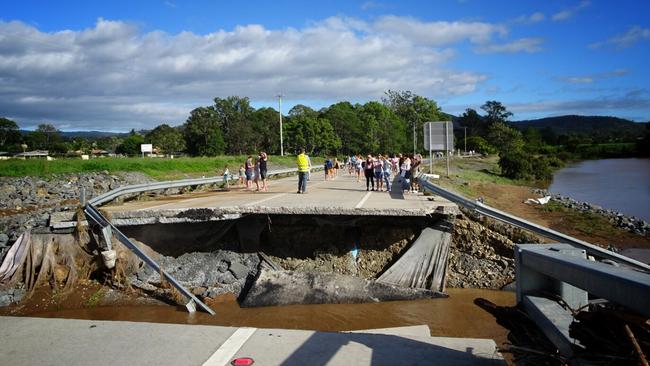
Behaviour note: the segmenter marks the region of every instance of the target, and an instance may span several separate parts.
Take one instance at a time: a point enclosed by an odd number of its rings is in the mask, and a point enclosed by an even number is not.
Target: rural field
[[[66,158],[49,161],[43,160],[13,160],[0,161],[0,176],[15,177],[24,177],[28,176],[46,178],[56,174],[83,173],[106,171],[111,173],[120,172],[141,172],[157,180],[170,180],[215,175],[221,175],[227,165],[231,174],[237,176],[240,165],[244,164],[247,156],[241,155],[239,156],[192,157],[185,157],[172,159],[166,158],[142,158],[138,157],[126,158],[97,158],[89,160],[73,159]],[[295,155],[281,156],[271,156],[269,160],[269,170],[295,167]],[[312,164],[320,164],[324,159],[315,157]]]

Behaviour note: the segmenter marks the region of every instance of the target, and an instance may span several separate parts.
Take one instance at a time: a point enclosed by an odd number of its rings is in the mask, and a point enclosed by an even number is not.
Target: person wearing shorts
[[[268,157],[266,153],[264,152],[260,152],[259,168],[260,178],[262,182],[262,191],[266,191],[268,190],[267,177],[267,163]]]
[[[246,187],[248,189],[252,189],[252,184],[254,169],[254,165],[253,160],[251,155],[249,155],[245,163],[245,167]]]
[[[245,183],[245,170],[246,172],[244,165],[241,165],[239,170],[239,174],[238,187],[240,187],[244,185]]]
[[[363,165],[364,164],[361,155],[357,155],[356,161],[355,164],[355,169],[357,177],[357,182],[360,182],[361,173]]]
[[[382,155],[380,155],[374,160],[373,165],[374,173],[374,177],[376,189],[377,191],[381,191],[383,187],[383,166],[381,160],[382,159],[383,159]]]

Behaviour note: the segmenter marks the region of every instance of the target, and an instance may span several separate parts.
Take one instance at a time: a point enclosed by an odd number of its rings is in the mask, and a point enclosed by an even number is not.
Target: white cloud
[[[508,31],[506,27],[489,23],[479,22],[449,22],[443,21],[427,22],[423,22],[413,18],[392,16],[385,16],[376,21],[374,28],[389,34],[396,34],[401,35],[408,39],[424,44],[440,46],[455,43],[464,40],[468,40],[474,43],[483,43],[487,42],[495,35],[505,36]]]
[[[545,41],[540,38],[521,38],[508,43],[500,44],[486,44],[476,47],[475,51],[482,54],[489,53],[517,53],[519,52],[534,53],[542,51],[541,44]]]
[[[552,15],[551,19],[554,21],[563,21],[567,20],[571,18],[578,12],[587,7],[591,5],[591,1],[587,0],[582,0],[579,4],[575,6],[558,12]]]
[[[628,71],[625,69],[616,69],[616,70],[579,76],[572,76],[560,77],[559,80],[573,84],[588,84],[596,82],[605,79],[620,77],[627,75]]]
[[[490,52],[535,52],[542,40],[518,40],[506,45],[490,45],[493,39],[507,36],[506,26],[480,22],[423,22],[413,18],[386,16],[370,22],[344,17],[334,17],[313,23],[301,29],[292,28],[273,30],[253,24],[201,35],[190,32],[171,34],[159,31],[144,33],[132,24],[120,21],[99,19],[93,28],[77,31],[42,32],[32,26],[19,22],[0,22],[0,111],[7,117],[16,119],[22,127],[32,127],[45,120],[61,126],[72,126],[76,129],[126,130],[152,127],[162,122],[176,124],[183,122],[193,107],[211,104],[212,98],[232,95],[247,96],[254,100],[270,100],[280,91],[288,100],[325,101],[379,99],[387,89],[411,91],[434,98],[465,94],[476,90],[478,84],[486,80],[486,76],[469,70],[458,70],[448,65],[458,55],[452,47],[459,43],[469,42]]]
[[[367,10],[374,9],[384,9],[392,7],[389,4],[381,2],[373,1],[366,1],[361,5],[361,9],[365,11]]]
[[[515,23],[530,24],[538,23],[544,21],[546,18],[545,14],[541,12],[535,12],[535,13],[528,15],[524,15],[517,17],[514,21]]]
[[[650,28],[642,28],[638,26],[632,26],[626,33],[612,37],[605,41],[601,42],[594,43],[589,46],[591,48],[599,48],[605,46],[612,46],[619,49],[626,48],[633,46],[635,43],[650,40]]]

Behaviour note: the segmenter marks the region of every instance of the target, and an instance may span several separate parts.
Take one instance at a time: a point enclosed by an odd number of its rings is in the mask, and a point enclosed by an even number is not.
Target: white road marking
[[[287,193],[281,193],[260,200],[244,204],[244,206],[255,206],[267,201],[287,195]]]
[[[372,193],[372,191],[368,191],[355,207],[356,208],[361,208],[363,205],[365,203]]]
[[[203,363],[203,366],[223,366],[228,364],[232,358],[237,352],[256,331],[258,328],[249,328],[243,327],[237,329],[210,357],[210,358]]]

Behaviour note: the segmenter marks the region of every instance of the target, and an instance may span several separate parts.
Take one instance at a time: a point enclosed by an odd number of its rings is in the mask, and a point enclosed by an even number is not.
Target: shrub
[[[536,158],[532,160],[531,165],[531,172],[535,179],[540,180],[548,180],[552,179],[553,174],[552,173],[553,171],[551,167],[549,159],[543,156]]]
[[[504,176],[513,179],[528,179],[532,174],[532,170],[531,157],[521,150],[510,150],[500,154],[500,158],[498,163]]]

